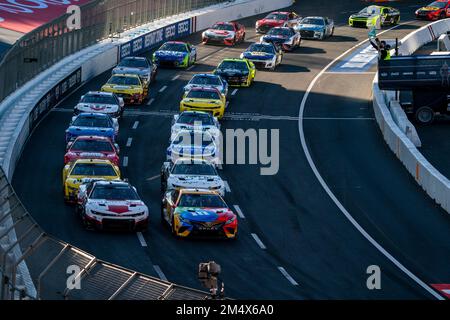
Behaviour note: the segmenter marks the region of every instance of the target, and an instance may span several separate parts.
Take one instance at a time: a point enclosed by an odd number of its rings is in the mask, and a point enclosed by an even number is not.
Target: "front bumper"
[[[261,33],[264,34],[268,32],[273,26],[265,24],[261,25],[260,25],[256,27],[255,26],[255,30],[257,33]]]
[[[416,19],[432,21],[440,19],[439,18],[439,13],[437,14],[433,14],[433,12],[430,12],[426,13],[419,13],[415,15],[416,17]]]
[[[213,37],[209,36],[207,37],[203,37],[202,39],[202,43],[205,44],[213,44],[222,45],[231,46],[235,44],[235,42],[233,38],[230,39],[218,37]]]
[[[147,217],[141,220],[135,218],[123,217],[118,218],[108,217],[101,217],[103,218],[96,217],[92,217],[86,214],[85,218],[89,225],[93,227],[97,230],[122,230],[127,231],[144,230],[148,228],[149,218]]]
[[[356,27],[368,28],[367,27],[368,19],[349,19],[349,26]]]
[[[227,82],[229,86],[236,86],[238,87],[243,86],[247,86],[248,81],[250,76],[242,76],[227,77],[222,75],[222,76]]]
[[[187,67],[188,62],[187,64],[188,59],[185,59],[181,61],[179,60],[160,59],[156,59],[154,62],[156,63],[158,67],[165,67],[180,68]]]
[[[178,217],[175,221],[175,231],[177,236],[182,237],[193,237],[197,236],[206,237],[218,237],[222,238],[231,239],[235,238],[237,235],[238,228],[236,219],[233,223],[227,224],[220,222],[214,223],[211,225],[206,224],[208,223],[189,221],[190,222],[181,221]]]
[[[261,69],[269,69],[275,67],[275,63],[276,64],[272,59],[268,60],[259,60],[247,59],[250,61],[254,64],[256,68]]]
[[[180,112],[187,111],[202,111],[211,113],[214,117],[216,117],[220,119],[223,117],[225,109],[223,105],[213,106],[207,107],[209,106],[197,106],[193,104],[192,105],[188,104],[181,103],[180,106]]]
[[[102,113],[107,114],[114,118],[119,118],[122,114],[122,112],[118,110],[119,111],[113,112],[103,112],[88,110],[85,111],[77,109],[74,109],[74,116],[79,115],[81,113]]]
[[[323,32],[322,31],[308,30],[299,30],[300,35],[302,39],[320,39]]]

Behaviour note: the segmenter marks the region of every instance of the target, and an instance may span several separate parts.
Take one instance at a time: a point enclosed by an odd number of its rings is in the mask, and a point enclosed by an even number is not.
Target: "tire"
[[[244,43],[245,42],[245,38],[246,34],[244,33],[241,40],[241,43]]]
[[[445,12],[441,12],[439,16],[439,20],[447,18],[446,17],[446,16]]]
[[[330,35],[330,37],[334,35],[334,30],[335,30],[333,26],[332,31]]]
[[[174,223],[174,219],[172,216],[172,222],[170,228],[171,226],[171,232],[174,237],[178,238],[178,237],[175,230]]]
[[[429,107],[425,106],[417,109],[415,113],[415,118],[417,122],[424,125],[428,125],[432,123],[434,119],[434,111]]]
[[[93,229],[93,227],[91,225],[86,219],[84,210],[83,209],[80,213],[80,215],[82,222],[83,228],[88,231],[92,231]]]

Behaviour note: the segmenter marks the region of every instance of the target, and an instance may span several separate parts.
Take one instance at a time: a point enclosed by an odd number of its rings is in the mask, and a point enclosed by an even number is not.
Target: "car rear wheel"
[[[439,16],[439,19],[445,19],[446,17],[446,16],[445,12],[442,11]]]
[[[174,237],[178,237],[177,233],[176,232],[174,220],[174,217],[172,217],[171,228],[171,232]]]
[[[415,113],[415,118],[418,123],[422,124],[427,125],[432,123],[434,119],[434,110],[429,107],[425,106],[417,109],[417,110]]]

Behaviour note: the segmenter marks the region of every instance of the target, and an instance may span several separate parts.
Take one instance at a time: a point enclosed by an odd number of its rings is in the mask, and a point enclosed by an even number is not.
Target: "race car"
[[[139,231],[143,231],[147,229],[149,220],[149,209],[141,199],[138,194],[136,188],[132,186],[127,182],[121,181],[110,181],[100,180],[86,183],[80,186],[77,198],[76,211],[80,216],[84,226],[87,229],[96,229],[100,230],[111,229],[122,229]]]
[[[146,82],[151,83],[156,80],[157,70],[158,72],[157,66],[144,57],[127,57],[122,60],[119,63],[112,71],[112,75],[117,74],[134,74],[138,75]]]
[[[194,87],[212,87],[218,89],[226,98],[228,95],[228,83],[218,75],[210,74],[206,74],[194,74],[190,81],[188,83],[183,89],[184,93],[186,93]]]
[[[254,64],[256,68],[263,68],[273,70],[281,63],[283,55],[283,51],[278,49],[271,43],[253,43],[239,56],[243,59],[246,59],[250,61]]]
[[[442,19],[446,18],[450,16],[450,1],[448,0],[437,0],[439,1],[435,1],[424,7],[422,7],[415,11],[415,15],[417,19],[434,20]]]
[[[179,188],[195,188],[211,190],[218,192],[222,197],[225,196],[225,186],[223,181],[218,174],[214,166],[210,162],[203,160],[179,159],[174,163],[165,161],[161,169],[161,189],[162,193],[169,190],[173,190]]]
[[[220,195],[214,191],[198,189],[179,189],[169,191],[164,195],[161,205],[161,221],[165,224],[170,227],[173,235],[177,237],[184,237],[197,235],[226,237],[228,239],[236,239],[238,230],[238,222],[237,217],[228,206]]]
[[[255,28],[257,33],[267,33],[271,28],[276,27],[281,27],[285,26],[292,27],[296,25],[301,18],[299,15],[294,12],[272,12],[264,18],[256,22]]]
[[[180,102],[180,112],[187,111],[201,111],[210,112],[213,116],[218,118],[222,118],[225,112],[226,98],[218,89],[211,87],[194,87],[184,94],[182,99]]]
[[[355,27],[367,27],[378,26],[396,25],[400,20],[400,11],[391,7],[372,5],[362,9],[362,10],[357,13],[350,16],[348,22],[350,26]]]
[[[67,144],[67,150],[64,156],[64,164],[75,161],[79,159],[105,159],[111,161],[114,165],[119,165],[119,152],[120,150],[118,144],[113,143],[110,139],[106,137],[96,136],[78,136],[72,143],[72,141]]]
[[[75,140],[76,137],[81,136],[89,136],[93,135],[98,136],[103,136],[115,141],[118,134],[119,129],[119,125],[117,119],[113,118],[106,114],[98,113],[81,113],[78,115],[73,117],[68,128],[65,136],[66,143]]]
[[[153,61],[157,66],[172,67],[180,67],[185,68],[190,66],[196,63],[197,56],[197,52],[196,47],[190,44],[184,42],[174,41],[168,41],[161,46],[153,55]]]
[[[278,49],[281,49],[285,51],[292,51],[296,48],[300,47],[301,42],[301,38],[300,33],[296,31],[291,27],[274,27],[265,35],[260,38],[260,42],[271,43]]]
[[[79,186],[84,183],[94,180],[98,180],[102,179],[107,180],[120,180],[121,174],[118,166],[112,164],[109,160],[93,159],[79,159],[65,165],[63,169],[62,176],[64,200],[69,203],[73,203],[77,201]]]
[[[179,159],[206,160],[218,167],[221,162],[219,141],[215,140],[213,136],[208,131],[194,130],[180,130],[176,135],[172,135],[170,140],[171,140],[169,147],[167,148],[166,159],[174,163]]]
[[[208,131],[217,141],[217,139],[221,133],[219,121],[208,112],[198,111],[185,111],[180,114],[174,115],[172,123],[171,132],[171,136],[175,137],[181,130],[199,130]]]
[[[124,101],[122,97],[117,97],[114,93],[110,92],[89,91],[89,92],[82,96],[81,97],[79,102],[74,108],[74,115],[77,115],[81,113],[104,113],[116,118],[121,117],[123,113],[124,109]]]
[[[256,69],[254,63],[246,59],[238,59],[228,58],[223,60],[214,71],[214,74],[220,76],[231,86],[236,86],[249,87],[253,83],[256,73]]]
[[[245,27],[241,24],[237,22],[218,22],[202,33],[202,40],[203,44],[222,44],[232,46],[238,43],[244,42],[245,38]]]
[[[299,32],[302,39],[317,39],[322,40],[333,35],[334,33],[334,21],[326,17],[319,17],[314,16],[310,17],[306,17],[301,20],[298,25],[293,28]]]
[[[148,97],[148,83],[141,79],[141,77],[135,74],[115,74],[108,80],[106,84],[102,86],[101,91],[108,92],[113,92],[118,96],[123,98],[126,104],[142,104],[144,100]]]

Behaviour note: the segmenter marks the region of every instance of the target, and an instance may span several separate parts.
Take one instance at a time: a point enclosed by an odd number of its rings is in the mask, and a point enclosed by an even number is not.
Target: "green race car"
[[[186,68],[196,63],[197,56],[197,52],[196,47],[188,43],[177,41],[168,41],[161,46],[153,55],[152,61],[158,66],[169,67],[177,67]]]
[[[390,25],[396,25],[400,20],[400,11],[391,7],[372,5],[367,7],[366,7],[356,14],[352,14],[349,18],[349,26],[356,27],[367,27],[378,26],[380,27]]]

